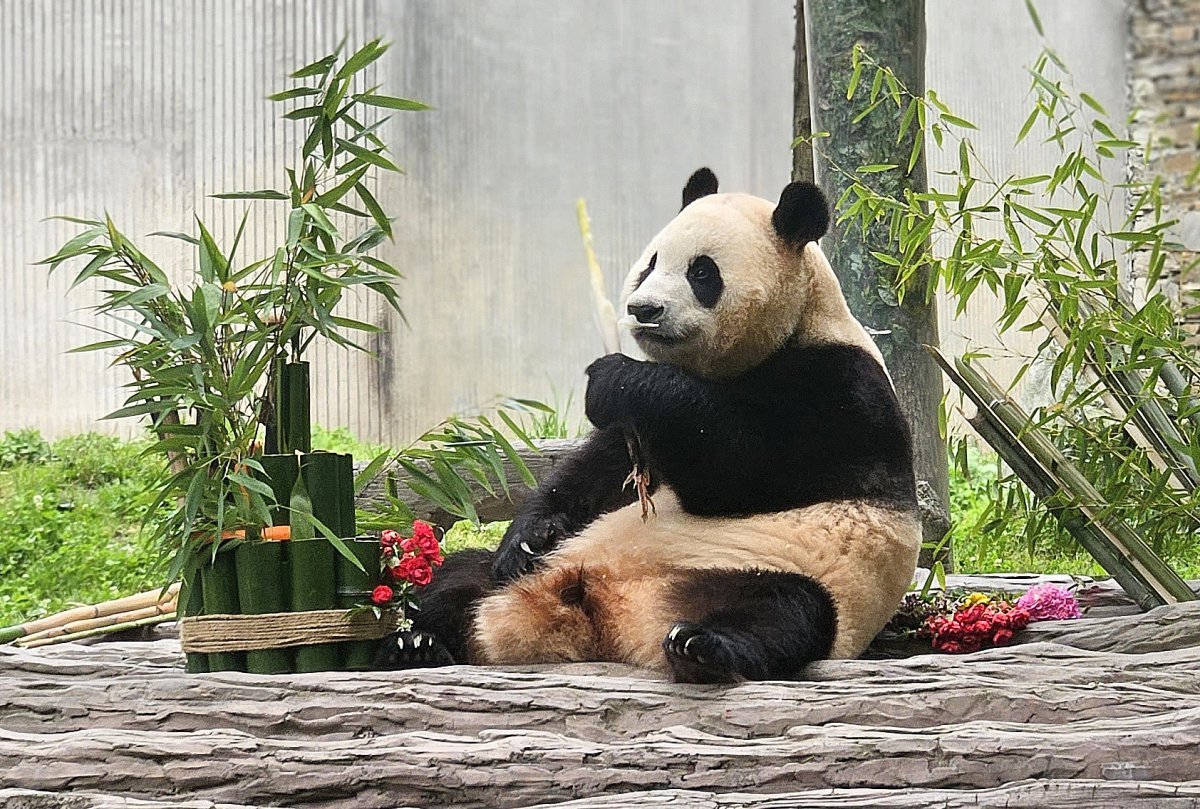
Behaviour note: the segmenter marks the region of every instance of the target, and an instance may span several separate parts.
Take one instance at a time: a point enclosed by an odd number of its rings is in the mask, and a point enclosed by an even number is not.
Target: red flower
[[[378,585],[372,592],[371,599],[374,604],[378,606],[383,606],[390,602],[394,595],[393,589],[386,585]]]
[[[393,575],[399,579],[420,586],[428,585],[432,578],[432,568],[428,560],[421,556],[406,556],[393,571]]]
[[[385,548],[390,548],[395,546],[400,540],[400,536],[397,531],[389,529],[382,532],[380,541],[382,546]]]
[[[427,536],[418,536],[414,537],[420,554],[426,558],[433,565],[441,565],[443,561],[440,545],[434,536],[431,535]]]
[[[419,541],[426,538],[436,541],[436,537],[432,526],[425,522],[417,519],[413,524],[413,538]]]

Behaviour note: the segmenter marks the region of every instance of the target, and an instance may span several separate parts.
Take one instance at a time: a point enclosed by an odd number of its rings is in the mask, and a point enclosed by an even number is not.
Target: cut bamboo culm
[[[176,583],[165,589],[156,589],[98,604],[73,608],[48,616],[21,624],[0,629],[0,643],[8,643],[20,638],[77,621],[93,619],[130,611],[174,600],[178,593],[180,585]]]
[[[51,638],[45,638],[27,643],[23,648],[37,648],[49,645],[73,642],[106,634],[175,621],[177,617],[175,611],[135,620],[131,620],[109,626],[80,631],[68,635]]]
[[[1110,513],[1110,507],[1101,494],[1031,421],[991,378],[961,360],[950,361],[934,348],[931,353],[947,375],[973,402],[979,411],[971,422],[1036,496],[1043,501],[1059,521],[1143,609],[1195,599],[1195,595],[1187,585],[1144,541],[1131,526]]]

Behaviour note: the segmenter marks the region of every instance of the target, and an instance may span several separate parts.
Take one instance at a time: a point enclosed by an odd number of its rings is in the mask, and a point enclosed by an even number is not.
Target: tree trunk
[[[864,106],[862,99],[847,100],[854,44],[861,44],[872,57],[895,72],[898,78],[917,96],[924,93],[925,26],[923,0],[804,0],[813,130],[831,133],[816,150],[815,165],[819,184],[833,202],[839,199],[851,181],[834,170],[833,164],[852,171],[860,165],[893,163],[906,167],[918,129],[913,126],[906,137],[897,143],[901,113],[889,104],[855,124],[854,119]],[[921,346],[939,344],[935,300],[926,300],[927,276],[917,276],[901,304],[893,293],[894,271],[871,255],[872,251],[888,253],[890,248],[886,227],[874,227],[865,232],[855,222],[835,223],[822,243],[840,280],[850,308],[863,325],[872,330],[893,378],[902,407],[913,430],[917,477],[928,482],[943,505],[948,503],[948,473],[945,441],[940,434],[937,415],[943,391],[940,371]],[[902,196],[905,190],[926,191],[926,169],[923,155],[908,174],[896,170],[871,175],[871,182],[883,193]],[[883,109],[896,110],[893,117],[883,114]]]
[[[805,19],[804,0],[795,0],[795,27],[794,106],[793,133],[796,141],[793,146],[793,160],[792,181],[815,182],[815,173],[812,143],[808,140],[800,141],[801,138],[810,138],[812,131],[812,120],[807,43],[805,31]]]

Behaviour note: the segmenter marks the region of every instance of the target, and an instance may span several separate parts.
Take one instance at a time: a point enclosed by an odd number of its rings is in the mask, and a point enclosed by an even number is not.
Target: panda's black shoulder
[[[837,343],[801,343],[792,339],[761,365],[747,374],[740,383],[752,388],[777,389],[834,405],[850,403],[863,404],[877,403],[885,406],[896,402],[891,383],[882,365],[876,357],[860,346]]]

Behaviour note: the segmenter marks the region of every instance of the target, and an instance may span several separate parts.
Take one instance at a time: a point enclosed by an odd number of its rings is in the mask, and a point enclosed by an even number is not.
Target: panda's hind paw
[[[683,621],[674,624],[662,644],[668,662],[676,682],[703,683],[732,683],[739,679],[729,641],[716,632],[694,623]]]
[[[403,631],[393,633],[382,639],[375,658],[375,669],[394,670],[452,665],[456,662],[449,650],[435,635],[426,632],[414,631]]]

